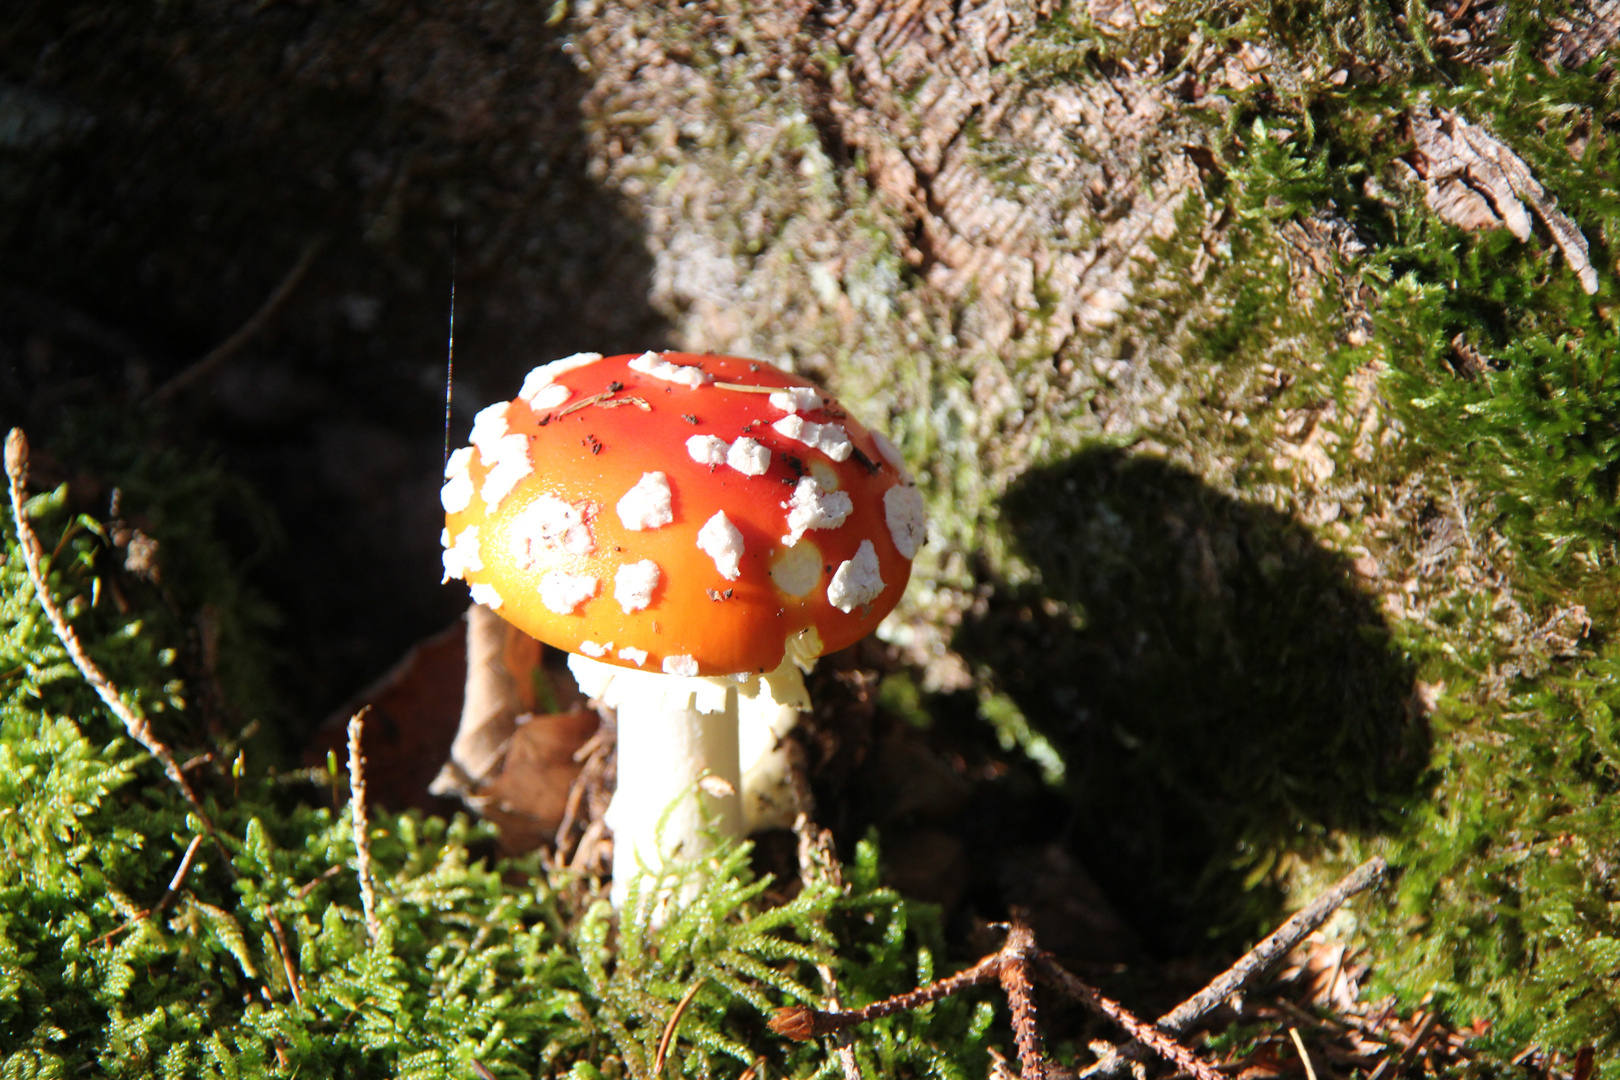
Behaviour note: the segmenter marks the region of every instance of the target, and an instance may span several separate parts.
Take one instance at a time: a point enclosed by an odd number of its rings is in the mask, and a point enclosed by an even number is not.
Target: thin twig
[[[651,1075],[655,1078],[661,1074],[669,1049],[673,1042],[679,1022],[699,991],[707,979],[699,977],[688,989],[676,1005],[665,1026],[656,1049]]]
[[[200,833],[191,840],[174,875],[166,891],[152,911],[154,915],[166,909],[176,898],[190,870],[197,851],[204,839]]]
[[[314,889],[324,882],[342,872],[343,866],[335,865],[330,867],[320,875],[301,886],[293,895],[298,899],[306,899]]]
[[[239,352],[278,312],[295,291],[326,243],[325,235],[319,235],[307,242],[297,260],[282,280],[260,307],[238,330],[208,353],[159,387],[149,398],[153,403],[167,404],[181,393],[216,371]]]
[[[1399,1052],[1385,1057],[1369,1076],[1368,1080],[1381,1080],[1386,1075],[1399,1072],[1423,1046],[1428,1040],[1438,1022],[1439,1016],[1438,1012],[1430,1012],[1409,1041]]]
[[[778,1034],[799,1041],[804,1041],[864,1022],[915,1009],[955,994],[969,987],[983,984],[997,979],[1002,959],[998,953],[985,958],[971,968],[912,991],[898,995],[849,1011],[821,1011],[802,1005],[784,1007],[777,1010],[767,1025]]]
[[[599,406],[609,408],[630,405],[645,411],[650,411],[650,405],[642,398],[635,396],[620,398],[613,396],[623,390],[622,386],[617,389],[610,389],[591,396],[557,410],[541,420],[542,427],[553,420],[561,419],[573,413],[592,406]]]
[[[145,918],[160,915],[176,898],[191,868],[196,852],[204,840],[204,836],[200,834],[192,839],[183,855],[182,859],[165,893],[153,907],[136,912],[122,925],[102,935],[90,942],[91,947],[105,942],[129,929]]]
[[[356,865],[364,914],[370,940],[375,944],[381,939],[382,928],[376,912],[376,897],[372,874],[363,756],[361,742],[364,716],[369,709],[369,705],[355,714],[348,723],[348,765],[350,781],[350,808],[354,842],[356,847]]]
[[[1200,1080],[1223,1080],[1221,1073],[1201,1060],[1172,1036],[1135,1016],[1121,1004],[1108,998],[1057,964],[1049,956],[1042,954],[1035,962],[1036,975],[1105,1016],[1126,1030],[1136,1041]]]
[[[1144,1045],[1200,1080],[1222,1080],[1222,1075],[1167,1033],[1156,1029],[1058,965],[1050,955],[1037,950],[1033,933],[1016,914],[1003,947],[971,968],[918,989],[849,1011],[821,1011],[802,1005],[779,1008],[768,1024],[773,1032],[801,1042],[863,1022],[920,1007],[974,986],[998,979],[1007,993],[1014,1012],[1014,1033],[1020,1060],[1020,1080],[1044,1080],[1045,1073],[1029,977],[1030,972],[1120,1025]]]
[[[808,785],[801,769],[794,769],[791,776],[796,804],[800,807],[792,827],[797,839],[797,851],[802,885],[806,890],[822,880],[841,892],[845,889],[840,863],[833,848],[831,833],[813,824],[804,808],[809,802]],[[846,1032],[834,1035],[834,1046],[845,1080],[864,1080],[852,1038]],[[823,988],[822,1008],[838,1012],[842,1008],[836,978],[829,963],[818,962],[815,966]]]
[[[302,1008],[303,1002],[298,974],[293,964],[282,924],[267,902],[265,908],[267,919],[270,924],[280,960],[295,1004]]]
[[[1341,945],[1326,989],[1326,999],[1329,1005],[1333,1004],[1340,978],[1351,950],[1348,945]]]
[[[1317,1080],[1317,1075],[1312,1062],[1297,1027],[1289,1027],[1289,1035],[1304,1066],[1308,1080]]]
[[[21,428],[12,428],[6,438],[4,460],[12,509],[20,547],[39,603],[74,665],[128,731],[161,765],[202,821],[208,833],[213,831],[201,804],[169,749],[153,733],[147,720],[123,700],[118,689],[91,660],[48,588],[42,568],[42,547],[24,512],[29,461],[29,444]]]
[[[720,382],[713,383],[714,388],[740,392],[768,394],[790,391],[799,387],[791,386],[782,386]]]
[[[1374,855],[1293,916],[1209,984],[1156,1021],[1154,1026],[1157,1030],[1179,1035],[1189,1029],[1194,1023],[1266,971],[1320,926],[1352,896],[1379,883],[1387,871],[1387,862],[1382,858]],[[1129,1062],[1140,1050],[1134,1043],[1109,1054],[1081,1074],[1080,1080],[1108,1080],[1125,1070]]]
[[[1375,856],[1362,864],[1298,912],[1219,977],[1156,1022],[1158,1028],[1176,1034],[1182,1034],[1199,1019],[1276,963],[1321,925],[1352,896],[1380,882],[1388,869],[1384,858]]]

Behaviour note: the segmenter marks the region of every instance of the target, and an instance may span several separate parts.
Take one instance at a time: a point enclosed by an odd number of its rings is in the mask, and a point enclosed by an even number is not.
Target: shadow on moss
[[[995,582],[989,603],[962,626],[955,643],[1063,757],[1070,814],[1065,838],[1152,948],[1179,951],[1221,935],[1250,933],[1275,915],[1291,854],[1321,850],[1335,832],[1380,832],[1419,790],[1429,756],[1428,726],[1414,699],[1413,666],[1395,651],[1376,604],[1354,581],[1348,560],[1322,548],[1307,527],[1267,508],[1240,503],[1173,464],[1111,449],[1088,451],[1024,475],[1002,500],[1004,524],[1038,579],[1029,585]]]

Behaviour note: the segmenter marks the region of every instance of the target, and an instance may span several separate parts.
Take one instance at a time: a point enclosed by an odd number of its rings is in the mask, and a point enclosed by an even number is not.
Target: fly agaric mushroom
[[[901,597],[926,530],[922,499],[892,444],[861,426],[815,385],[766,364],[729,357],[649,352],[635,357],[580,354],[534,369],[516,398],[478,413],[468,446],[450,455],[443,490],[445,575],[467,581],[474,599],[542,641],[565,650],[583,691],[617,710],[618,786],[606,818],[615,835],[612,899],[621,907],[642,868],[654,873],[673,855],[699,855],[706,827],[731,837],[741,833],[745,762],[739,761],[738,704],[766,727],[744,741],[768,746],[807,699],[799,669],[871,632]]]

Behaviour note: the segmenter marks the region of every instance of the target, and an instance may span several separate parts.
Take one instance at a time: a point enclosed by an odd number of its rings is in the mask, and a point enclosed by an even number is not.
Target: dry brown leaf
[[[595,733],[600,723],[597,713],[583,706],[565,713],[522,716],[506,746],[498,771],[475,793],[479,810],[500,829],[500,847],[510,855],[529,851],[553,840],[565,815],[570,792],[584,765],[575,754]]]
[[[502,848],[509,853],[525,852],[551,840],[567,815],[570,792],[584,765],[576,752],[598,731],[598,714],[584,708],[572,683],[542,666],[543,646],[484,608],[474,606],[465,620],[413,648],[393,669],[338,710],[317,733],[305,755],[310,766],[324,764],[328,750],[343,754],[346,719],[364,706],[372,708],[364,728],[368,794],[374,803],[396,810],[412,808],[443,814],[457,809],[456,799],[490,819],[500,830]],[[558,712],[536,713],[542,701],[560,706]],[[599,808],[576,806],[576,817]]]
[[[416,809],[440,814],[455,809],[455,803],[431,795],[428,787],[451,745],[461,707],[465,668],[465,626],[459,622],[411,649],[393,668],[333,713],[316,732],[304,754],[306,764],[315,768],[326,764],[329,751],[346,757],[346,723],[360,708],[369,705],[372,711],[365,722],[362,745],[367,764],[368,797],[373,804],[397,811]]]

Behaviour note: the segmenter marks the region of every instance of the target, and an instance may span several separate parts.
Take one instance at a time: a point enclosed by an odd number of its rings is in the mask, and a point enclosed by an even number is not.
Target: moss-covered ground
[[[1060,8],[1004,61],[1002,73],[1033,86],[1091,87],[1148,68],[1194,100],[1163,135],[1200,166],[1169,234],[1155,237],[1118,320],[1054,342],[1042,322],[1061,298],[1039,282],[1027,320],[994,350],[975,345],[976,295],[942,300],[904,250],[904,216],[875,195],[865,160],[826,142],[773,46],[739,23],[717,38],[698,9],[645,7],[546,29],[568,86],[652,40],[682,54],[670,78],[579,90],[591,177],[632,208],[651,264],[631,274],[636,333],[799,362],[891,428],[928,488],[936,526],[908,606],[890,634],[916,665],[888,676],[883,700],[919,725],[957,723],[963,701],[1042,771],[1068,815],[1050,823],[1160,957],[1232,948],[1364,853],[1383,852],[1399,871],[1394,887],[1350,928],[1376,983],[1472,1026],[1484,1062],[1597,1048],[1599,1075],[1620,1076],[1620,821],[1616,821],[1620,342],[1615,236],[1620,224],[1620,103],[1613,48],[1573,59],[1547,51],[1580,6],[1493,5],[1489,19],[1415,5],[1217,3],[1172,3],[1130,32],[1093,24],[1080,4]],[[117,569],[116,516],[46,495],[35,505],[59,593],[94,654],[179,748],[213,751],[195,770],[219,827],[170,907],[148,918],[197,827],[155,766],[133,750],[53,645],[13,556],[5,562],[0,889],[0,1025],[8,1075],[455,1072],[639,1072],[681,993],[706,976],[674,1060],[685,1075],[738,1075],[763,1054],[769,1069],[810,1075],[829,1060],[764,1038],[760,999],[815,986],[809,959],[836,953],[847,1000],[906,987],[941,954],[938,930],[879,884],[868,847],[845,899],[812,888],[780,915],[744,885],[713,884],[699,921],[660,938],[615,933],[578,884],[495,867],[475,826],[377,814],[374,844],[387,933],[366,940],[341,795],[324,775],[273,778],[252,746],[233,776],[242,723],[278,707],[263,645],[277,607],[319,610],[316,591],[265,599],[241,586],[242,555],[212,545],[215,531],[264,535],[263,507],[215,465],[153,457],[106,419],[50,408],[59,457],[128,491],[129,512],[172,553],[161,585]],[[1491,133],[1522,160],[1588,241],[1598,287],[1589,294],[1545,232],[1465,231],[1437,216],[1410,170],[1412,112],[1444,109]],[[950,1005],[861,1039],[874,1074],[983,1074],[988,1011]],[[191,252],[143,295],[207,341],[230,329],[182,313],[207,309],[212,259]],[[27,250],[69,291],[81,247],[105,279],[130,270],[71,238],[34,237]],[[348,217],[383,220],[392,189],[429,206],[402,150]],[[988,130],[973,135],[983,170],[1014,195],[1031,179],[1016,149]],[[1268,57],[1262,76],[1204,94],[1193,77],[1247,43]],[[17,168],[6,197],[41,222],[51,202]],[[289,353],[353,341],[329,313]],[[287,929],[303,1002],[294,1001],[267,910]],[[85,207],[114,206],[115,178],[77,193]],[[422,284],[376,291],[421,310]],[[173,26],[135,26],[164,56]],[[207,68],[209,51],[178,42],[172,53]],[[510,186],[526,213],[527,158]],[[448,149],[444,176],[476,175]],[[140,230],[122,242],[182,245]]]
[[[691,900],[649,932],[650,898],[637,915],[613,913],[590,881],[544,870],[536,860],[498,862],[487,826],[372,810],[369,834],[379,931],[372,937],[363,914],[346,780],[321,768],[277,775],[235,740],[192,730],[197,692],[176,626],[192,614],[181,582],[164,596],[121,571],[109,530],[93,517],[68,511],[65,486],[33,497],[27,512],[46,549],[49,586],[95,660],[183,759],[207,822],[95,698],[40,610],[9,517],[0,576],[4,701],[0,706],[0,1046],[3,1077],[566,1075],[581,1080],[649,1075],[666,1029],[678,1021],[664,1067],[677,1075],[819,1074],[828,1060],[817,1043],[797,1044],[766,1034],[763,1024],[776,1005],[821,1001],[816,965],[830,965],[846,1004],[858,1005],[929,979],[942,944],[938,921],[880,885],[877,847],[864,844],[839,881],[813,873],[801,885],[754,878],[745,847],[724,850],[708,864],[674,871],[662,888],[689,892]],[[992,1014],[988,1003],[955,1000],[876,1024],[857,1049],[868,1075],[982,1075]],[[219,554],[187,500],[218,477],[170,462],[131,461],[125,476],[156,475],[165,482],[138,505],[155,520],[180,512],[190,525],[169,534],[168,566]]]

